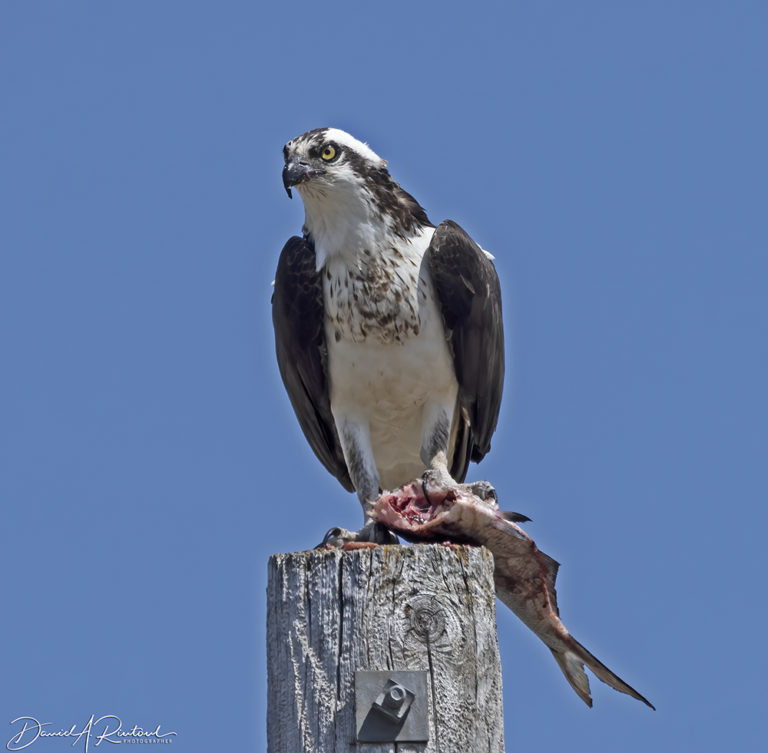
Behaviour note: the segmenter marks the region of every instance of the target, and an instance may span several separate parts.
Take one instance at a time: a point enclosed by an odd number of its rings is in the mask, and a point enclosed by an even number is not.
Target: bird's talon
[[[321,549],[341,549],[346,550],[360,548],[369,548],[380,545],[395,545],[399,543],[397,537],[387,528],[379,523],[369,522],[360,531],[350,531],[340,527],[333,527],[326,533],[322,541],[316,548]]]
[[[466,485],[466,488],[473,494],[483,500],[486,501],[490,500],[494,502],[498,501],[497,493],[494,487],[488,481],[479,481]]]

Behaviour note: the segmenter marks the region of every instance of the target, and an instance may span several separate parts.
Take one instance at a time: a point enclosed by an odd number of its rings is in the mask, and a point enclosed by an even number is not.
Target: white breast
[[[325,306],[329,335],[335,342],[348,341],[357,343],[374,342],[381,344],[402,343],[420,333],[423,307],[429,292],[429,284],[421,267],[424,249],[408,244],[399,243],[376,250],[363,249],[358,258],[351,263],[338,256],[329,258],[323,271]]]
[[[356,266],[337,258],[327,259],[323,274],[332,412],[337,416],[356,416],[368,423],[375,460],[384,488],[393,488],[417,476],[424,469],[419,455],[424,407],[430,399],[454,406],[458,387],[441,316],[436,305],[431,280],[423,258],[434,231],[431,227],[408,244],[402,243],[360,255]]]

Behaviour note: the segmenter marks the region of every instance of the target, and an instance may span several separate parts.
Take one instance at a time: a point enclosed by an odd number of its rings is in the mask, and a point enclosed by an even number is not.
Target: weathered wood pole
[[[496,628],[492,554],[480,547],[418,545],[410,547],[388,546],[352,551],[320,550],[274,555],[270,558],[267,597],[268,708],[267,729],[268,753],[395,753],[503,753],[502,687]],[[428,714],[428,740],[424,742],[357,743],[356,704],[356,670],[423,670],[429,697],[419,699]],[[417,715],[416,701],[407,713]]]

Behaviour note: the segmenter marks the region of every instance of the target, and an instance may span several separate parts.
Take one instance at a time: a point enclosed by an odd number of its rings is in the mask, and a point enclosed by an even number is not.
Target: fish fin
[[[501,510],[497,513],[503,518],[511,522],[518,523],[531,522],[531,519],[527,516],[523,514],[515,512],[507,511],[501,511]]]
[[[629,695],[645,704],[655,711],[655,707],[650,702],[609,669],[570,635],[567,640],[571,647],[563,651],[552,650],[553,655],[568,681],[579,696],[588,706],[592,706],[588,679],[584,670],[584,664],[588,667],[598,679],[618,691]]]
[[[571,651],[557,651],[552,648],[552,653],[566,678],[571,686],[588,707],[592,708],[593,702],[590,693],[589,681],[587,676],[581,658]]]

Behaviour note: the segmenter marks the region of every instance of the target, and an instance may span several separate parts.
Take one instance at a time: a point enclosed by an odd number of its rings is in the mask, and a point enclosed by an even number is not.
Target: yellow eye
[[[334,146],[328,143],[324,148],[321,154],[321,158],[325,161],[333,160],[337,153]]]

